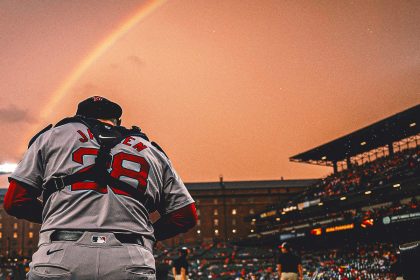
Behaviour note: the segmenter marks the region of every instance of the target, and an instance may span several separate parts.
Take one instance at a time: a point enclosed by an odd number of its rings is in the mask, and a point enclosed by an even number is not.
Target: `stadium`
[[[1,21],[0,85],[2,90],[0,104],[0,215],[0,280],[10,279],[111,280],[117,279],[180,280],[224,279],[243,280],[420,280],[420,163],[420,1],[246,1],[90,0],[48,1],[0,1]]]
[[[335,172],[324,178],[313,180],[242,182],[223,182],[223,178],[218,182],[202,184],[186,184],[195,198],[201,202],[197,204],[199,218],[205,222],[179,238],[157,243],[154,253],[156,263],[158,279],[170,279],[171,264],[180,248],[188,248],[189,279],[279,279],[276,270],[276,259],[279,253],[279,247],[285,240],[302,259],[304,279],[358,279],[362,280],[395,279],[406,273],[404,279],[420,279],[408,274],[418,254],[418,246],[420,222],[420,172],[419,127],[420,105],[413,107],[302,153],[289,157],[294,162],[331,166]],[[0,250],[1,254],[0,279],[23,279],[32,254],[36,248],[39,226],[8,217],[2,208],[0,215]],[[253,206],[243,204],[243,210],[234,198],[247,196],[258,202]],[[203,217],[210,214],[212,208],[221,209],[220,216],[216,211],[212,214],[217,216],[217,225],[211,217],[206,223]],[[205,209],[205,196],[212,200],[209,209]],[[234,223],[234,229],[226,226],[232,222],[232,217],[239,221]],[[249,192],[249,189],[260,189],[260,193]],[[225,212],[233,212],[231,216]],[[208,233],[203,232],[208,227]]]
[[[190,251],[189,259],[191,263],[192,270],[190,274],[191,279],[278,279],[275,270],[275,258],[279,251],[278,246],[285,241],[289,242],[302,257],[305,279],[394,279],[402,275],[403,271],[412,269],[412,263],[416,262],[411,252],[402,263],[401,251],[405,254],[403,244],[418,244],[420,220],[419,204],[420,194],[419,164],[420,160],[418,117],[420,113],[420,105],[404,111],[348,134],[325,144],[291,157],[291,161],[332,166],[334,173],[322,179],[302,192],[292,196],[290,200],[270,205],[258,213],[244,217],[245,222],[255,225],[255,230],[246,237],[234,242],[221,241],[184,244]],[[177,248],[162,246],[156,253],[157,263],[163,263],[176,255]],[[417,270],[415,276],[408,276],[403,279],[418,279],[419,275]]]

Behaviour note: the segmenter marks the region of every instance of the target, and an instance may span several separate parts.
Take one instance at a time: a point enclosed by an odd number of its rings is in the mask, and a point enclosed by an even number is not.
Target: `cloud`
[[[0,119],[2,122],[17,123],[21,122],[30,123],[34,122],[35,120],[33,117],[28,114],[28,110],[19,107],[13,104],[11,104],[7,107],[0,108]]]
[[[140,57],[133,55],[129,56],[128,55],[127,59],[130,63],[134,64],[134,65],[139,67],[143,65],[143,61],[140,58]]]
[[[118,70],[125,66],[134,67],[132,66],[139,68],[143,66],[144,65],[144,61],[139,57],[135,55],[129,55],[131,56],[127,56],[122,62],[118,63],[114,62],[109,64],[109,67],[113,70]]]

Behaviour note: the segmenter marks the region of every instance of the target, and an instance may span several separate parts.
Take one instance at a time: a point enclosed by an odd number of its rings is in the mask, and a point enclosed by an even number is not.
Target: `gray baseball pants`
[[[298,275],[297,273],[289,272],[283,272],[282,271],[280,280],[296,280],[298,279]]]
[[[124,279],[131,280],[155,280],[155,261],[152,252],[148,249],[140,245],[134,244],[124,244],[117,240],[113,233],[105,233],[85,232],[79,240],[75,241],[51,241],[49,237],[52,232],[44,232],[40,234],[40,240],[38,250],[34,253],[27,277],[30,280],[70,280],[68,279],[87,280],[101,279],[108,280]]]

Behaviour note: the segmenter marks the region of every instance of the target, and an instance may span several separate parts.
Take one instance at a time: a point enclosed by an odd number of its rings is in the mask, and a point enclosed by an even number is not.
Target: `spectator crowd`
[[[397,247],[392,244],[373,243],[371,244],[358,244],[346,247],[312,251],[297,250],[297,254],[301,255],[304,272],[304,279],[335,280],[387,280],[395,279],[396,273],[394,267],[397,262]],[[247,280],[270,280],[279,279],[276,270],[276,259],[278,255],[278,249],[267,247],[242,247],[227,243],[197,243],[195,244],[187,244],[189,253],[188,260],[190,266],[189,279],[224,279]],[[29,261],[25,259],[1,259],[0,268],[0,280],[24,279]],[[170,268],[179,248],[175,247],[165,247],[161,242],[155,250],[155,255],[158,271],[164,263],[168,268],[161,279],[170,279],[171,272]]]
[[[350,246],[325,250],[303,251],[298,252],[302,257],[302,262],[304,270],[304,279],[337,280],[378,280],[395,279],[397,272],[394,267],[397,262],[397,249],[393,244],[374,243],[370,244],[358,244]],[[250,247],[241,247],[226,243],[220,243],[210,244],[204,243],[190,246],[189,260],[191,269],[189,273],[190,279],[231,279],[246,280],[250,279],[265,280],[279,279],[276,270],[276,259],[278,255],[278,249],[274,248]],[[172,251],[166,251],[156,256],[157,263],[170,260]],[[204,251],[196,248],[209,248]]]
[[[319,198],[323,199],[336,197],[350,193],[364,191],[390,183],[403,178],[416,177],[420,175],[420,150],[418,146],[414,148],[407,149],[385,157],[378,158],[373,161],[359,165],[355,164],[349,168],[340,172],[332,174],[324,179],[316,186],[309,189],[296,199],[300,202],[313,200]]]

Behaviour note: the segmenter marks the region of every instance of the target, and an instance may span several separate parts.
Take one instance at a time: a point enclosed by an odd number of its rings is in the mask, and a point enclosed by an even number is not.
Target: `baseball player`
[[[277,258],[277,269],[278,275],[280,280],[303,280],[303,271],[301,259],[299,256],[291,252],[290,246],[287,242],[283,242],[281,246],[280,246],[282,254]]]
[[[94,96],[79,103],[76,116],[62,120],[52,128],[48,127],[33,138],[27,151],[13,174],[9,178],[10,184],[4,203],[5,210],[11,215],[34,222],[42,223],[38,248],[33,256],[28,275],[30,279],[155,279],[155,263],[152,251],[154,242],[172,237],[193,227],[196,223],[197,217],[194,202],[168,158],[159,146],[150,140],[136,127],[129,129],[120,126],[122,110],[119,105],[102,97]],[[148,214],[158,210],[162,218],[152,225]],[[42,193],[43,201],[38,200]]]
[[[187,261],[188,249],[184,247],[180,249],[178,255],[180,256],[174,260],[172,269],[173,275],[175,280],[188,280],[188,270],[189,266]]]

